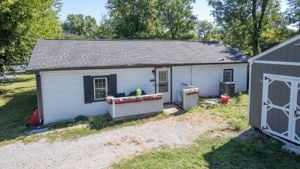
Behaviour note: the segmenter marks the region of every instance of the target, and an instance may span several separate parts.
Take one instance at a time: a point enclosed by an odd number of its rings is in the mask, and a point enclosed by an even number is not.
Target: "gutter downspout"
[[[190,66],[190,85],[194,85],[192,84],[193,80],[193,66]]]
[[[113,117],[111,118],[115,118],[115,100],[113,98],[112,103],[112,115]]]
[[[251,59],[248,66],[249,66],[248,72],[249,76],[248,83],[248,124],[250,124],[250,110],[251,104],[250,106],[251,100],[250,102],[251,98],[251,84],[252,72],[251,74],[252,70],[253,62]]]
[[[36,86],[37,92],[36,90],[37,99],[37,103],[39,114],[41,121],[42,124],[44,121],[43,103],[42,96],[42,84],[40,74],[38,71],[36,74]]]

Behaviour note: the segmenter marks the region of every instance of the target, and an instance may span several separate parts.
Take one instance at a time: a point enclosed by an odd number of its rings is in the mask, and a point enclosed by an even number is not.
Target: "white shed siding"
[[[173,101],[177,100],[181,101],[180,91],[182,83],[190,84],[199,88],[199,96],[214,96],[219,95],[219,83],[223,81],[223,69],[233,69],[234,71],[235,92],[247,91],[247,64],[224,64],[222,65],[206,65],[184,66],[179,66],[173,67]]]
[[[99,76],[113,74],[117,74],[117,89],[119,94],[125,92],[126,94],[139,88],[143,89],[147,94],[151,94],[155,92],[154,86],[154,82],[150,82],[151,79],[154,79],[154,75],[151,71],[155,68],[141,68],[135,69],[112,69],[78,70],[58,71],[54,71],[40,72],[41,77],[42,89],[43,108],[44,114],[44,122],[45,124],[65,119],[70,119],[75,117],[79,115],[84,115],[88,116],[91,115],[104,114],[107,112],[106,101],[99,102],[95,102],[87,104],[84,104],[84,99],[83,76],[88,75],[95,76]]]

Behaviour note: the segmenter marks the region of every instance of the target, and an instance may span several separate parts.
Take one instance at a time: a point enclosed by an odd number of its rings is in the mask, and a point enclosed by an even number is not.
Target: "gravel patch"
[[[227,125],[222,120],[216,117],[200,113],[199,114],[193,115],[188,114],[150,122],[135,126],[130,126],[108,131],[74,140],[58,141],[50,143],[45,140],[24,145],[19,143],[5,146],[0,148],[0,166],[7,169],[14,168],[30,169],[41,168],[62,168],[66,169],[83,168],[107,168],[113,163],[128,157],[154,148],[158,148],[162,146],[167,146],[172,148],[189,145],[193,144],[196,139],[202,134],[210,130],[224,127]]]

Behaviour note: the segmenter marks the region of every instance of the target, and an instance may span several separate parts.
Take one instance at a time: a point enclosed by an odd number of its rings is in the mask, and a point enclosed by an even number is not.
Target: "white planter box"
[[[198,106],[199,94],[199,89],[195,87],[189,87],[191,88],[183,89],[182,92],[183,99],[182,101],[182,105],[185,111],[186,110],[187,110],[193,107],[194,107]]]
[[[142,115],[146,115],[152,113],[162,112],[163,110],[163,101],[162,94],[154,94],[150,95],[145,95],[137,97],[137,96],[130,97],[114,98],[108,98],[108,111],[110,115],[113,119],[127,117]]]

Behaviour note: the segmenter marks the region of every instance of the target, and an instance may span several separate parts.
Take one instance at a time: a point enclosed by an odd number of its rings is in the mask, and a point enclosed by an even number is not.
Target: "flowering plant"
[[[152,94],[154,95],[139,96],[125,97],[121,98],[117,98],[110,96],[106,98],[106,100],[108,104],[112,104],[114,99],[115,103],[116,104],[120,104],[133,103],[145,101],[160,100],[162,99],[162,94]]]

